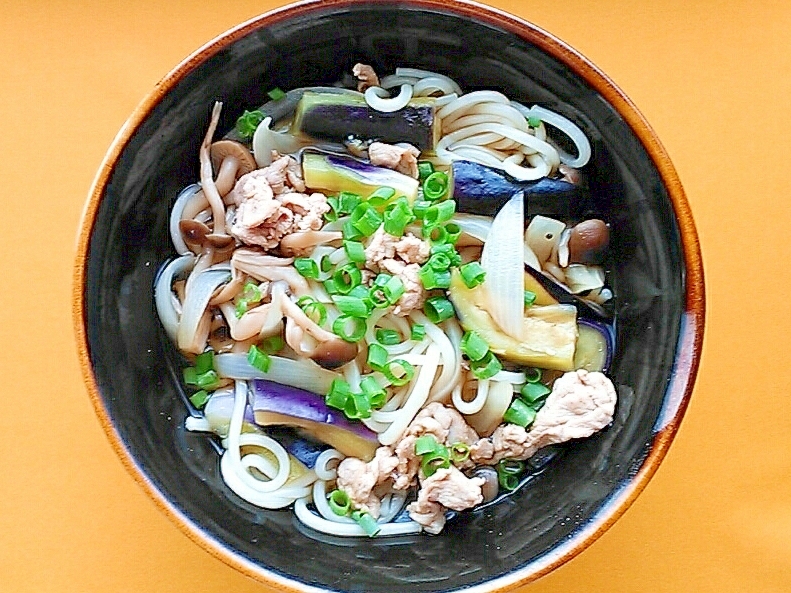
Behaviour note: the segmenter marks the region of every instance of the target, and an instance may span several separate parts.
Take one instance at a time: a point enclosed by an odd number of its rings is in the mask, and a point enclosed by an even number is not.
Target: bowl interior
[[[165,93],[151,98],[136,126],[110,161],[111,174],[96,190],[98,200],[86,250],[83,301],[85,336],[101,407],[144,482],[216,553],[260,579],[286,577],[304,585],[340,590],[405,592],[445,590],[472,586],[499,578],[499,585],[526,579],[580,546],[611,512],[612,502],[642,468],[655,440],[674,363],[685,306],[685,264],[678,225],[668,191],[656,165],[621,114],[577,72],[542,48],[539,34],[531,29],[520,38],[498,17],[468,18],[480,9],[444,7],[437,3],[354,3],[342,1],[321,3],[279,13],[265,20],[267,27],[248,25],[198,53],[203,59],[184,65],[164,84]],[[584,129],[595,147],[590,179],[597,215],[613,225],[609,280],[617,296],[617,353],[611,375],[620,395],[614,425],[596,436],[552,452],[555,458],[512,497],[486,510],[463,514],[449,523],[443,535],[374,540],[340,539],[319,535],[301,526],[290,511],[265,511],[241,502],[221,481],[218,455],[210,439],[183,430],[187,411],[177,378],[165,362],[167,347],[153,308],[152,285],[158,266],[173,254],[167,229],[169,207],[181,187],[198,180],[198,150],[214,100],[224,101],[220,131],[229,129],[241,111],[265,103],[268,89],[333,83],[360,60],[383,72],[407,65],[450,74],[466,89],[497,89],[526,103],[541,103],[570,117]]]

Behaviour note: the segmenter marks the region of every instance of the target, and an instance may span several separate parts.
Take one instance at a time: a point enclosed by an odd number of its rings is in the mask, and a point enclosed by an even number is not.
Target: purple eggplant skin
[[[584,318],[580,318],[577,322],[582,332],[583,327],[594,331],[597,335],[600,347],[604,349],[604,357],[601,366],[598,370],[605,373],[609,370],[612,363],[615,349],[615,333],[613,325],[611,324]]]
[[[525,264],[525,272],[531,276],[556,300],[561,304],[569,304],[573,305],[577,308],[578,314],[581,318],[586,318],[606,323],[611,321],[613,316],[609,309],[594,302],[588,301],[570,292],[566,287],[547,275]]]
[[[256,424],[263,426],[277,425],[294,427],[303,429],[314,438],[335,448],[343,454],[369,461],[379,445],[376,434],[360,423],[349,421],[341,411],[331,409],[325,404],[323,396],[301,389],[265,380],[257,379],[252,381],[252,406],[255,417]]]
[[[450,173],[453,195],[459,211],[490,216],[497,211],[518,191],[524,191],[526,219],[538,214],[563,220],[579,220],[589,207],[590,195],[586,188],[560,179],[543,178],[535,181],[520,181],[498,169],[470,161],[457,160],[452,163]]]

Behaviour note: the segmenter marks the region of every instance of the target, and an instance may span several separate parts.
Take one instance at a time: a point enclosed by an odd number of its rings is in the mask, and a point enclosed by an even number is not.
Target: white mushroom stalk
[[[211,142],[218,123],[222,106],[222,102],[216,102],[212,111],[211,120],[204,138],[199,152],[200,162],[200,177],[202,190],[207,199],[212,211],[213,227],[214,234],[221,235],[225,235],[225,206],[222,198],[215,184],[210,155]]]
[[[182,215],[186,206],[200,190],[200,185],[196,184],[191,184],[185,188],[179,193],[171,210],[169,222],[169,228],[172,242],[178,254],[181,255],[192,254],[192,252],[186,244],[179,227],[179,223],[182,219]]]

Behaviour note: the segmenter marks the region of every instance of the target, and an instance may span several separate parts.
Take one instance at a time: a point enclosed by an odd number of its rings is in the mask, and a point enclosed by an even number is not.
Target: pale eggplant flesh
[[[535,269],[525,264],[525,273],[530,276],[550,295],[559,303],[573,305],[577,308],[580,317],[601,321],[606,323],[611,321],[613,317],[611,310],[611,305],[605,306],[583,298],[571,292],[564,286],[552,278],[542,272]]]

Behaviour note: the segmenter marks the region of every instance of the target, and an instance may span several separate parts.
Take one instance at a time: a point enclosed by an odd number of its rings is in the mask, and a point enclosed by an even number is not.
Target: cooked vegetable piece
[[[313,189],[321,189],[327,192],[352,192],[366,198],[383,186],[394,188],[396,197],[405,196],[411,203],[417,198],[418,180],[393,170],[377,166],[349,157],[316,153],[305,153],[302,160],[303,174],[306,185]]]
[[[614,332],[612,326],[606,324],[580,319],[577,324],[579,333],[574,360],[575,369],[584,369],[590,371],[606,372],[611,364],[614,348]]]
[[[494,211],[498,211],[516,192],[523,191],[525,200],[525,216],[529,217],[538,214],[565,219],[578,219],[588,206],[589,193],[586,189],[563,180],[545,178],[535,181],[518,181],[500,170],[470,161],[457,160],[452,163],[450,175],[452,191],[451,195],[457,202],[458,210],[474,214],[490,215]]]
[[[372,459],[378,444],[377,435],[361,424],[348,421],[341,412],[329,408],[325,403],[323,397],[311,392],[264,380],[255,380],[251,382],[253,397],[253,409],[256,423],[261,426],[278,425],[302,428],[316,439],[330,445],[346,455],[360,458],[367,461]]]
[[[612,316],[604,307],[572,293],[565,287],[545,274],[530,267],[525,264],[525,275],[531,277],[535,283],[544,288],[549,295],[561,304],[567,304],[574,305],[582,316],[596,320],[609,321]]]
[[[299,133],[322,140],[342,142],[350,137],[363,140],[377,140],[389,143],[407,142],[422,150],[433,150],[438,140],[440,131],[440,123],[435,116],[434,98],[417,98],[410,100],[406,107],[389,113],[376,110],[370,107],[362,94],[337,94],[318,90],[304,92],[297,106],[291,130],[295,134]]]
[[[574,353],[577,337],[576,311],[573,307],[566,305],[533,306],[525,310],[524,324],[525,334],[529,338],[523,341],[517,340],[506,334],[499,328],[487,310],[489,300],[485,285],[470,289],[465,285],[458,272],[453,270],[449,294],[461,323],[466,330],[475,332],[488,343],[491,351],[503,359],[530,366],[566,371],[573,370]]]

